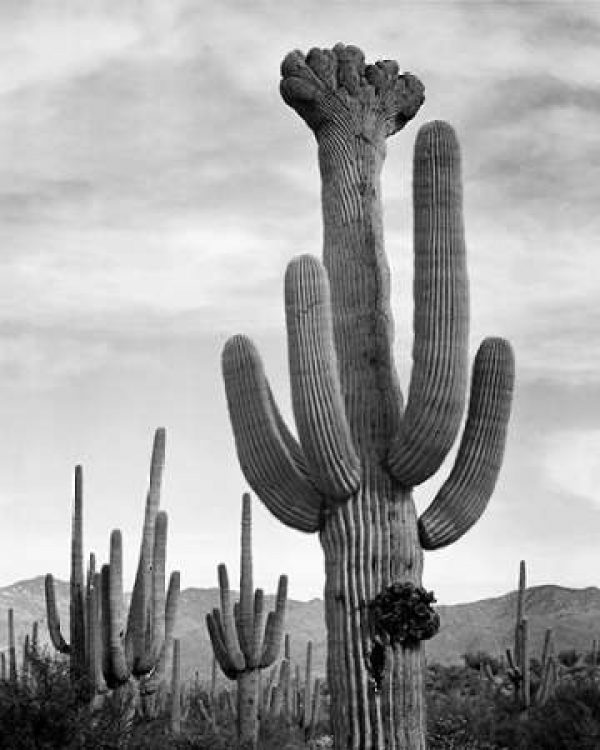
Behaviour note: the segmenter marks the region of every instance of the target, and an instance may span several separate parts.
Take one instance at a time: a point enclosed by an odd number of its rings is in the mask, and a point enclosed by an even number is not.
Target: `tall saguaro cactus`
[[[122,539],[120,530],[116,529],[112,532],[110,542],[110,563],[102,567],[102,583],[103,671],[108,686],[114,688],[126,684],[132,677],[141,681],[141,690],[148,712],[153,713],[153,697],[164,679],[171,657],[180,590],[180,575],[178,571],[171,572],[168,589],[165,595],[167,534],[168,518],[166,512],[160,510],[161,482],[165,459],[166,431],[159,427],[155,433],[152,451],[149,483],[138,566],[126,626],[123,615],[123,592]]]
[[[55,592],[53,574],[46,574],[45,587],[48,628],[53,645],[60,652],[70,655],[73,674],[82,676],[89,661],[89,640],[86,634],[85,600],[89,590],[89,577],[87,591],[84,582],[83,549],[83,468],[79,465],[75,466],[74,484],[74,503],[71,533],[70,607],[69,625],[70,631],[70,640],[68,644],[61,632]]]
[[[232,606],[227,567],[223,564],[219,565],[218,571],[221,605],[206,616],[207,626],[215,656],[227,678],[237,681],[237,717],[240,746],[246,750],[256,747],[258,732],[259,671],[271,666],[277,658],[282,642],[287,594],[287,576],[283,575],[279,577],[275,608],[265,619],[263,589],[253,589],[251,533],[251,497],[245,492],[242,502],[240,592],[240,600]]]
[[[435,632],[435,616],[429,609],[431,598],[421,587],[423,552],[455,542],[479,519],[492,493],[502,459],[513,385],[513,355],[506,340],[486,338],[475,356],[467,417],[453,470],[427,509],[418,518],[411,490],[437,472],[459,432],[467,388],[468,292],[463,231],[459,144],[451,127],[443,122],[428,122],[417,134],[414,156],[414,325],[413,368],[405,406],[394,364],[389,271],[384,250],[380,175],[386,152],[386,140],[414,117],[424,99],[422,83],[411,74],[400,74],[393,60],[367,65],[359,48],[340,44],[331,49],[291,52],[282,63],[281,95],[312,129],[318,145],[324,229],[323,264],[309,255],[293,259],[286,272],[285,293],[292,400],[298,439],[287,429],[274,401],[257,351],[248,337],[234,336],[224,347],[222,362],[229,409],[240,463],[249,483],[277,519],[298,530],[319,533],[325,557],[325,600],[328,637],[328,666],[335,748],[424,749],[423,638]],[[392,602],[393,618],[377,616]]]

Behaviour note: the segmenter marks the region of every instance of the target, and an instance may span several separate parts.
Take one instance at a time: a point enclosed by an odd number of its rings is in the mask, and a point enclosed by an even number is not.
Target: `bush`
[[[566,681],[558,686],[555,694],[546,704],[531,711],[528,718],[521,728],[521,747],[528,750],[598,750],[600,746],[600,686],[596,680],[585,678]]]

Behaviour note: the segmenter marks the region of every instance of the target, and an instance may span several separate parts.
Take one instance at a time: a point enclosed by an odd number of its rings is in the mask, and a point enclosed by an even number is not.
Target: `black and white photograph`
[[[0,750],[167,750],[600,750],[600,0],[431,0],[298,2],[169,0],[0,0]]]

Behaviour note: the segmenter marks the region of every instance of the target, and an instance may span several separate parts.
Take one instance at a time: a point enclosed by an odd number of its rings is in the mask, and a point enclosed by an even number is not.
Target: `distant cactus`
[[[111,534],[109,564],[102,567],[102,594],[103,670],[108,688],[115,688],[125,684],[132,678],[140,680],[142,697],[151,700],[146,709],[152,714],[151,699],[165,678],[167,665],[171,662],[172,644],[180,591],[180,575],[177,570],[171,574],[168,589],[165,597],[165,576],[168,514],[159,510],[161,482],[165,456],[165,430],[161,428],[155,432],[150,471],[150,478],[138,567],[125,628],[123,604],[122,535],[117,528]]]
[[[264,597],[262,589],[253,589],[251,533],[251,500],[249,494],[243,494],[242,506],[240,600],[232,605],[227,569],[224,563],[218,566],[218,575],[221,601],[220,609],[216,608],[205,617],[214,653],[221,668],[228,678],[237,682],[237,717],[240,745],[243,749],[256,747],[258,731],[259,695],[259,675],[261,670],[274,664],[282,642],[287,593],[287,576],[280,575],[276,598],[275,610],[269,613],[264,627]]]
[[[18,676],[16,650],[16,643],[14,621],[14,612],[13,608],[8,608],[8,642],[9,644],[8,653],[9,671],[8,669],[10,683],[16,684]]]
[[[126,628],[123,618],[122,545],[121,533],[117,528],[111,535],[110,562],[97,571],[95,555],[91,553],[85,587],[83,571],[83,473],[81,465],[75,469],[75,492],[71,546],[70,623],[70,643],[66,642],[61,630],[52,574],[46,575],[46,598],[48,627],[52,643],[62,653],[70,655],[74,674],[87,674],[93,691],[99,693],[125,685],[132,677],[141,681],[142,696],[149,701],[165,678],[166,667],[170,663],[172,642],[180,587],[179,572],[171,574],[168,592],[165,599],[165,573],[167,530],[167,514],[159,511],[161,483],[165,457],[166,431],[159,427],[154,434],[149,482],[139,562]]]
[[[393,325],[390,301],[390,274],[384,250],[380,175],[386,152],[386,140],[414,117],[424,99],[422,82],[387,59],[367,66],[360,48],[339,44],[332,48],[289,53],[282,63],[281,95],[312,129],[318,145],[324,229],[323,264],[308,254],[293,259],[285,275],[285,298],[292,397],[298,440],[289,431],[276,405],[257,350],[248,337],[236,335],[225,344],[222,361],[228,405],[240,464],[248,482],[275,517],[294,529],[319,533],[325,556],[325,598],[328,639],[328,678],[332,702],[332,726],[336,747],[419,750],[425,747],[423,652],[419,639],[380,635],[383,628],[368,615],[371,602],[384,593],[390,601],[410,583],[420,593],[424,550],[438,549],[459,539],[480,518],[492,493],[501,464],[512,396],[514,367],[511,346],[501,338],[485,339],[475,357],[467,417],[453,470],[425,512],[418,518],[411,489],[429,479],[440,467],[457,437],[463,415],[468,375],[468,284],[464,247],[459,145],[453,129],[444,122],[427,123],[418,132],[414,155],[414,333],[412,374],[405,407],[393,359]],[[408,616],[418,623],[427,605],[417,601]],[[434,617],[426,625],[411,632],[431,635]]]
[[[92,633],[96,632],[95,621],[86,616],[86,603],[92,595],[91,590],[94,584],[93,572],[88,570],[87,587],[84,583],[83,550],[83,468],[78,464],[75,468],[74,483],[74,501],[71,534],[70,606],[69,611],[69,621],[70,637],[68,643],[61,631],[59,615],[56,600],[54,581],[52,574],[47,574],[45,580],[47,623],[52,644],[59,652],[70,656],[73,676],[77,679],[85,673],[90,664],[90,644],[94,648],[94,635],[90,636],[88,629],[92,627]]]
[[[180,734],[181,730],[181,684],[180,675],[181,671],[180,654],[180,639],[174,639],[173,642],[172,668],[171,673],[170,720],[170,729],[175,734]]]

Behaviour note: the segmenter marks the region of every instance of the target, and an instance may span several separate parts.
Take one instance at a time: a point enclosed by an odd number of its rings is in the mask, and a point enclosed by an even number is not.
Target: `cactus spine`
[[[273,665],[278,655],[282,641],[287,594],[287,576],[280,575],[276,597],[275,610],[268,614],[265,627],[264,620],[264,598],[262,589],[253,590],[251,534],[251,496],[245,492],[242,501],[240,592],[240,600],[232,606],[227,567],[223,564],[219,565],[218,571],[221,605],[206,616],[207,626],[215,656],[223,672],[228,678],[237,682],[237,719],[239,740],[241,748],[255,748],[258,734],[259,694],[259,676],[261,670]]]
[[[426,511],[418,518],[411,489],[436,473],[458,434],[464,409],[468,361],[468,291],[463,232],[459,145],[451,127],[443,122],[428,123],[417,134],[414,157],[414,244],[415,252],[413,369],[405,407],[394,364],[389,270],[384,250],[380,177],[388,138],[414,117],[424,99],[422,83],[410,74],[398,75],[398,64],[389,60],[367,65],[359,48],[338,44],[332,49],[290,53],[282,63],[281,95],[301,115],[316,136],[321,177],[324,233],[323,264],[309,255],[293,259],[286,272],[285,297],[292,398],[298,441],[286,426],[275,404],[257,349],[246,336],[235,336],[226,343],[221,362],[239,462],[250,485],[277,519],[297,530],[319,533],[325,557],[325,596],[328,639],[328,667],[335,748],[424,749],[423,650],[418,641],[375,644],[367,612],[370,601],[396,583],[421,586],[423,552],[455,542],[479,519],[492,493],[502,460],[513,385],[513,356],[508,342],[497,338],[485,339],[475,357],[467,417],[454,468]],[[376,646],[383,650],[381,683],[370,679],[370,660]]]

